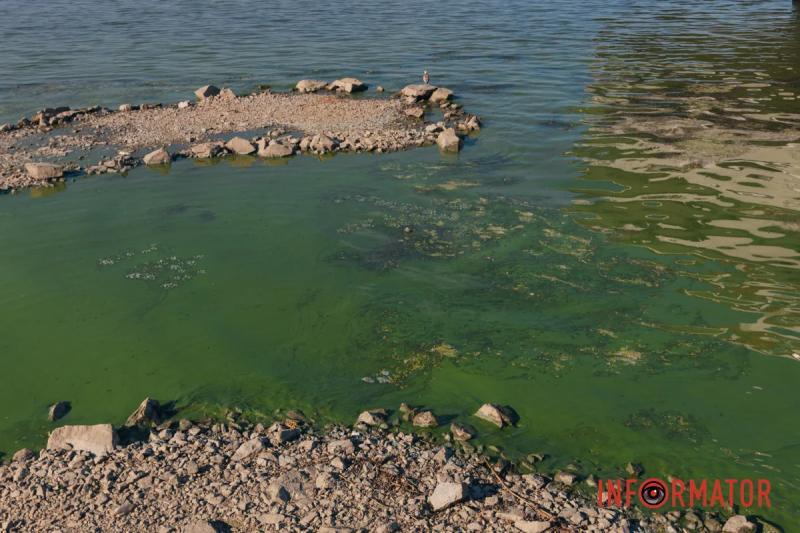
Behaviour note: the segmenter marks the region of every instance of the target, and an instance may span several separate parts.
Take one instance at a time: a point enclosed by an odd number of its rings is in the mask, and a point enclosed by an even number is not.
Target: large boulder
[[[311,93],[319,91],[326,88],[327,84],[325,81],[309,79],[304,79],[299,81],[298,81],[295,87],[296,91],[303,93]]]
[[[228,150],[234,153],[241,155],[248,155],[253,153],[256,151],[256,147],[249,141],[241,137],[234,137],[225,144],[225,146]]]
[[[429,84],[414,84],[404,87],[401,91],[401,95],[405,97],[412,98],[418,100],[427,100],[437,89],[437,87]]]
[[[50,433],[47,443],[47,449],[51,450],[64,449],[70,449],[90,452],[99,456],[107,454],[114,450],[117,444],[117,436],[111,424],[99,424],[97,425],[84,425],[62,426]]]
[[[167,150],[163,148],[161,148],[146,154],[143,158],[143,162],[147,165],[160,165],[169,164],[171,161],[171,156]]]
[[[137,408],[127,419],[125,423],[125,427],[146,426],[156,425],[162,422],[161,406],[158,401],[148,397],[143,400]]]
[[[462,501],[466,498],[467,492],[467,487],[462,483],[449,483],[446,482],[438,484],[435,488],[433,493],[429,496],[428,500],[434,511],[438,511],[444,509]]]
[[[33,179],[43,181],[62,177],[64,172],[62,166],[46,163],[25,163],[25,169],[28,175]]]
[[[328,87],[333,90],[349,93],[367,90],[367,85],[357,78],[348,77],[333,81]]]
[[[474,415],[476,417],[494,424],[501,428],[511,425],[515,425],[519,418],[514,409],[509,406],[503,406],[495,404],[485,403]]]
[[[328,152],[333,151],[336,147],[338,143],[333,139],[324,134],[321,134],[313,136],[309,145],[311,149],[320,152]]]
[[[195,94],[198,100],[204,100],[216,96],[220,94],[220,89],[213,85],[206,85],[196,90],[194,94]]]
[[[748,520],[746,516],[742,515],[734,515],[726,521],[723,527],[723,533],[750,533],[756,531],[756,525]]]
[[[439,148],[442,152],[457,153],[461,150],[461,139],[453,128],[448,128],[439,134],[436,141]]]

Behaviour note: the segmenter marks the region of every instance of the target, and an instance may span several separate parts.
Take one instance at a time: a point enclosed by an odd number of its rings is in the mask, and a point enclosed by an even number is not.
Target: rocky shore
[[[195,423],[185,419],[162,421],[159,403],[146,398],[121,429],[105,424],[90,426],[63,426],[50,433],[47,448],[38,453],[20,449],[8,464],[0,465],[0,532],[172,532],[199,533],[259,531],[380,532],[405,531],[514,531],[527,533],[573,531],[631,532],[636,531],[722,531],[736,533],[757,531],[757,526],[742,515],[723,521],[718,517],[691,511],[642,516],[636,508],[627,510],[598,508],[595,502],[573,490],[582,480],[566,471],[551,476],[534,473],[520,474],[507,460],[491,460],[463,443],[472,437],[468,426],[453,427],[444,442],[392,428],[385,410],[364,411],[353,428],[335,426],[319,429],[306,422],[303,413],[291,411],[273,425],[251,424],[230,415],[226,422]],[[499,425],[512,422],[511,411],[488,403],[475,416]],[[437,420],[430,411],[405,411],[415,426],[427,426]]]
[[[260,92],[238,97],[232,90],[208,85],[195,91],[195,101],[186,100],[175,104],[124,104],[115,110],[97,106],[79,109],[65,107],[47,108],[14,124],[0,124],[0,191],[32,186],[43,186],[70,175],[126,172],[141,164],[165,165],[177,158],[208,158],[232,155],[272,158],[289,157],[298,153],[322,154],[336,152],[388,152],[435,144],[444,152],[459,152],[464,135],[480,130],[480,119],[467,113],[455,102],[452,90],[425,84],[407,86],[391,97],[352,97],[351,93],[365,92],[368,86],[356,78],[344,78],[330,83],[302,79],[291,93]]]

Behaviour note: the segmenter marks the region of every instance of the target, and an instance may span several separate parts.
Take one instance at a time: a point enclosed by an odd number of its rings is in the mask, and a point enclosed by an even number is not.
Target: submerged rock
[[[220,89],[213,85],[207,85],[197,89],[194,93],[199,100],[204,100],[216,96],[220,94]]]
[[[172,160],[171,156],[167,150],[163,148],[161,148],[146,154],[143,158],[143,162],[147,165],[158,165],[169,164]]]
[[[46,163],[25,163],[25,169],[28,175],[32,178],[40,181],[59,178],[63,176],[64,171],[62,166]]]
[[[461,147],[461,140],[453,128],[448,128],[439,134],[436,140],[439,149],[444,152],[456,153],[460,151]]]
[[[515,425],[519,418],[516,412],[509,406],[503,406],[495,404],[485,403],[474,415],[476,417],[494,424],[501,428],[510,425]]]
[[[433,492],[428,499],[434,511],[438,511],[444,509],[462,501],[466,498],[466,486],[462,483],[439,483],[435,488]]]
[[[295,87],[296,90],[301,93],[311,93],[319,91],[325,89],[327,85],[325,81],[309,79],[304,79],[299,81],[298,81]]]
[[[84,425],[62,426],[50,433],[47,443],[47,449],[51,450],[58,449],[70,449],[90,452],[99,456],[107,454],[114,450],[117,444],[117,436],[111,424],[99,424],[97,425]]]
[[[477,431],[472,426],[456,423],[455,422],[451,424],[450,429],[451,433],[456,441],[466,442],[472,439],[477,435]]]
[[[53,404],[49,407],[48,414],[48,420],[52,422],[60,419],[64,417],[71,409],[71,404],[67,401],[58,401]]]

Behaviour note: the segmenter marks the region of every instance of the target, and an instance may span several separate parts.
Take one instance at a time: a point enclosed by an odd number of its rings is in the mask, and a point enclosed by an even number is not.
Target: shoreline
[[[238,97],[232,90],[208,85],[195,90],[196,102],[186,100],[171,104],[124,104],[115,110],[98,106],[76,109],[66,107],[46,108],[13,124],[0,124],[0,191],[12,192],[26,187],[47,186],[72,176],[127,172],[140,165],[164,166],[179,158],[205,159],[235,155],[274,159],[286,158],[302,153],[318,155],[339,152],[392,152],[437,144],[442,152],[456,153],[462,148],[464,136],[480,130],[480,120],[454,101],[453,91],[431,85],[409,85],[390,97],[350,97],[355,93],[364,93],[369,86],[354,78],[343,78],[330,83],[302,79],[291,93],[257,92]]]
[[[383,531],[519,531],[527,533],[574,531],[723,531],[727,532],[778,531],[767,524],[738,515],[725,519],[716,513],[693,510],[644,515],[639,508],[599,508],[595,499],[580,492],[583,484],[591,494],[591,482],[572,473],[521,473],[515,465],[501,458],[495,460],[464,445],[463,427],[453,428],[444,442],[393,426],[385,409],[363,411],[352,428],[338,425],[316,428],[299,411],[288,411],[285,418],[268,427],[230,416],[223,422],[185,420],[148,397],[123,425],[61,426],[50,433],[47,448],[37,453],[20,449],[7,464],[0,464],[0,532],[44,531],[128,531],[206,533],[229,531],[317,531],[323,532]],[[419,428],[436,420],[430,410],[408,411],[404,405],[397,411]],[[485,405],[475,415],[488,421],[507,407],[494,412]]]

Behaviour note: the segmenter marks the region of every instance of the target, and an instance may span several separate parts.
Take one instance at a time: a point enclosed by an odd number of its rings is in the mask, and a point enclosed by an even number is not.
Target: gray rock
[[[311,93],[319,91],[325,89],[328,84],[324,81],[309,79],[304,79],[299,81],[298,81],[295,87],[296,90],[301,93]]]
[[[233,461],[241,461],[259,452],[265,448],[264,443],[261,438],[254,438],[245,442],[236,450],[231,459]]]
[[[438,511],[444,509],[462,501],[466,498],[467,488],[463,483],[446,483],[439,483],[435,488],[433,492],[428,499],[434,511]]]
[[[69,402],[65,401],[58,401],[53,404],[49,407],[48,414],[48,420],[52,422],[52,421],[56,421],[62,418],[71,410],[71,406]]]
[[[440,150],[444,152],[456,153],[460,151],[461,147],[461,140],[458,136],[453,128],[447,128],[438,135],[436,142]]]
[[[25,169],[28,175],[32,178],[40,181],[59,178],[62,177],[64,172],[62,167],[58,165],[46,163],[25,163]]]
[[[242,155],[248,155],[253,153],[256,151],[256,147],[249,141],[241,137],[236,136],[229,140],[225,145],[228,150],[234,153]]]
[[[97,425],[77,425],[60,427],[51,432],[48,438],[47,450],[66,449],[71,449],[90,452],[96,455],[101,456],[113,451],[117,444],[117,436],[111,424],[99,424]]]
[[[144,155],[143,162],[147,165],[158,165],[169,164],[171,161],[171,156],[167,150],[163,148],[161,148]]]
[[[723,533],[751,533],[756,531],[756,525],[748,520],[746,516],[740,515],[734,515],[726,521],[722,529]]]
[[[143,400],[136,409],[127,419],[124,425],[127,427],[144,426],[150,426],[159,424],[162,420],[161,413],[161,407],[158,401],[148,397]]]
[[[194,93],[199,100],[204,100],[216,96],[220,94],[220,89],[213,85],[207,85],[197,89]]]

